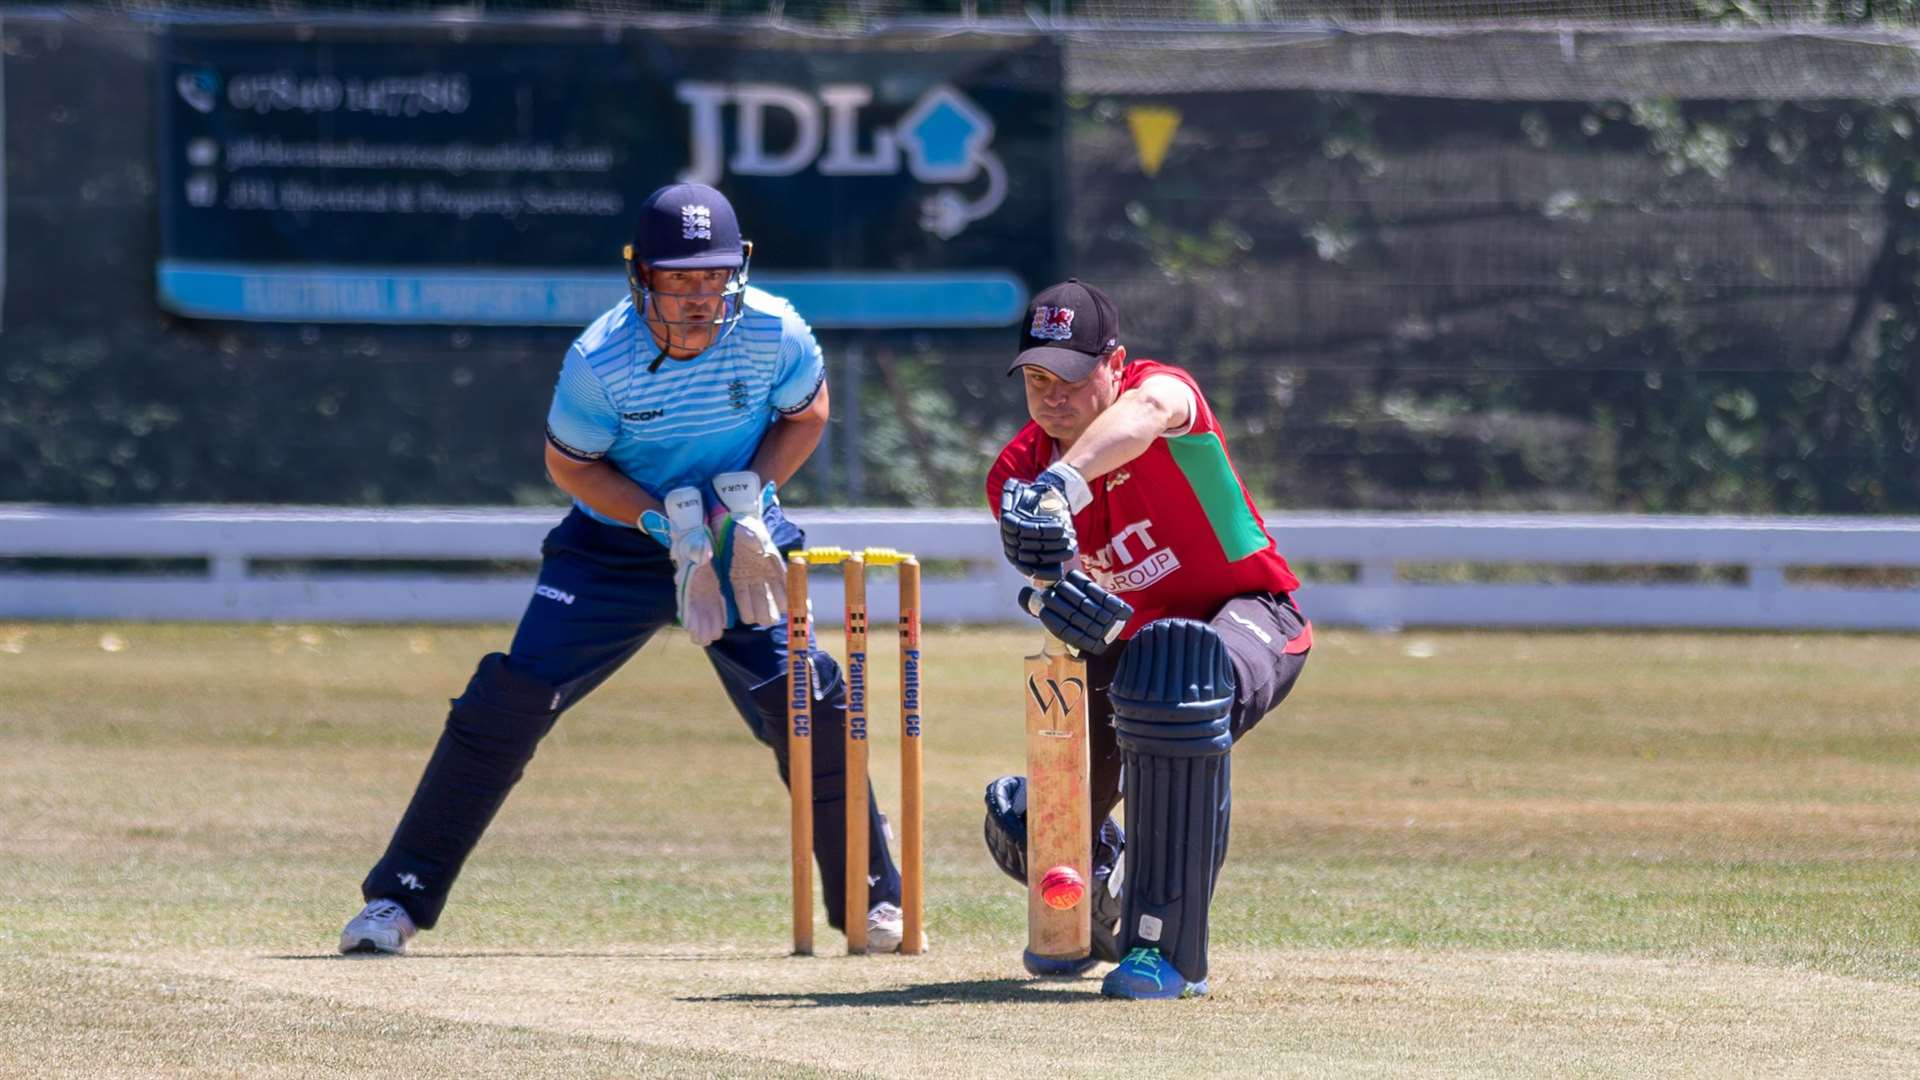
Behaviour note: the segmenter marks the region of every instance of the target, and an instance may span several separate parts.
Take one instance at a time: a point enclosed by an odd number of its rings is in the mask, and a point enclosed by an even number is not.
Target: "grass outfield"
[[[1885,1075],[1920,1072],[1920,639],[1859,636],[1322,633],[1299,690],[1236,751],[1234,837],[1214,915],[1214,995],[1203,1001],[1136,1006],[1102,1001],[1095,980],[1036,984],[1019,970],[1025,906],[980,845],[980,793],[987,779],[1020,766],[1019,657],[1032,638],[993,630],[927,634],[929,956],[835,957],[841,938],[819,921],[820,958],[788,958],[785,794],[697,652],[680,637],[659,642],[560,724],[468,866],[442,922],[404,961],[337,958],[332,946],[437,737],[447,700],[507,629],[0,625],[0,1076],[592,1076]],[[888,683],[874,686],[877,778],[895,808]],[[875,675],[892,675],[891,655],[876,645]]]

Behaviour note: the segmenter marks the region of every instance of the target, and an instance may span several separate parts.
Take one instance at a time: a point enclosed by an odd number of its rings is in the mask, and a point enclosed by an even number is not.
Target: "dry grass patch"
[[[477,657],[507,641],[508,629],[34,625],[1,628],[0,730],[0,1076],[379,1075],[995,1075],[1796,1076],[1920,1073],[1910,1020],[1920,1002],[1920,711],[1912,706],[1920,649],[1911,637],[1838,636],[1324,633],[1296,697],[1236,749],[1234,840],[1214,914],[1216,994],[1157,1009],[1101,1002],[1092,983],[1034,984],[1020,974],[1021,896],[989,863],[979,842],[982,786],[1021,765],[1020,661],[1032,634],[930,631],[926,644],[930,957],[787,959],[786,809],[769,756],[728,708],[702,655],[671,634],[561,721],[468,866],[442,924],[402,963],[340,961],[328,952]],[[873,667],[876,782],[887,807],[894,798],[889,662]]]

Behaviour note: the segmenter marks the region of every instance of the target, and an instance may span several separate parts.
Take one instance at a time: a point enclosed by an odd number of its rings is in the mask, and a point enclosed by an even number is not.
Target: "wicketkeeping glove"
[[[999,516],[1004,552],[1009,561],[1026,576],[1052,580],[1060,576],[1062,566],[1077,555],[1077,541],[1071,515],[1092,500],[1086,481],[1071,466],[1056,464],[1030,482],[1009,478],[1003,486]]]
[[[1119,637],[1134,612],[1132,606],[1093,582],[1084,572],[1074,570],[1044,589],[1024,588],[1020,595],[1020,607],[1039,619],[1048,632],[1068,645],[1084,653],[1100,655]]]
[[[669,492],[665,499],[666,515],[650,510],[642,514],[641,527],[672,552],[678,619],[696,644],[706,647],[721,637],[728,625],[728,616],[715,565],[712,536],[706,524],[702,494],[696,487],[681,487]]]
[[[773,626],[782,619],[786,562],[771,536],[763,514],[770,507],[777,505],[776,486],[770,482],[763,486],[758,475],[750,470],[720,474],[712,482],[727,513],[717,529],[735,605],[742,623],[759,626]]]

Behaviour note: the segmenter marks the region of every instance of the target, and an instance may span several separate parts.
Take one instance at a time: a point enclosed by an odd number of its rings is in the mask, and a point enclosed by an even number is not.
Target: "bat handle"
[[[1022,588],[1018,598],[1020,606],[1036,618],[1040,618],[1044,607],[1043,590],[1059,579],[1048,580],[1039,575],[1029,577],[1033,584]],[[1062,653],[1077,660],[1081,657],[1081,650],[1059,639],[1049,631],[1042,630],[1045,641],[1045,653]]]
[[[1019,603],[1021,607],[1038,619],[1044,608],[1044,600],[1040,590],[1031,586],[1023,587],[1019,595]]]

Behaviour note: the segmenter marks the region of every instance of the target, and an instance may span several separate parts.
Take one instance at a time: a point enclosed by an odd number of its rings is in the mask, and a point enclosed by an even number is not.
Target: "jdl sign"
[[[649,69],[665,77],[653,95],[678,122],[679,177],[715,184],[733,197],[768,266],[787,265],[791,245],[812,248],[817,257],[874,268],[995,268],[1009,270],[1035,287],[1050,279],[1064,216],[1061,200],[1061,67],[1058,47],[1048,38],[956,37],[922,41],[894,38],[819,41],[675,36],[677,47],[646,50]]]
[[[1063,230],[1061,55],[1050,38],[881,36],[826,41],[759,31],[539,30],[454,35],[444,28],[408,27],[375,44],[344,28],[252,24],[169,26],[158,78],[163,306],[188,315],[256,319],[570,324],[586,321],[625,294],[617,255],[640,197],[661,184],[692,177],[722,188],[756,246],[755,275],[823,326],[1005,326],[1023,311],[1026,292],[1052,280]]]
[[[930,196],[923,202],[922,227],[945,240],[957,235],[971,223],[992,215],[1006,201],[1007,170],[992,150],[994,120],[954,86],[942,84],[928,88],[893,125],[862,125],[861,112],[873,103],[873,87],[855,83],[825,84],[815,90],[769,83],[732,84],[690,81],[676,85],[675,96],[688,110],[691,161],[681,177],[717,186],[728,175],[786,177],[810,168],[827,177],[893,176],[904,170],[923,185],[958,185],[985,176],[985,190],[970,198],[951,188]],[[791,130],[782,146],[769,145],[769,114],[778,114]],[[725,115],[730,106],[736,119],[732,154],[726,154]]]

